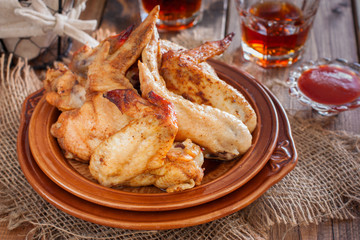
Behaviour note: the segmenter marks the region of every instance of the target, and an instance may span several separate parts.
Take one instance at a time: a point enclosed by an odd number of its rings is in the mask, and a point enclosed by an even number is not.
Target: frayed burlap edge
[[[24,100],[27,96],[38,89],[42,86],[35,73],[25,60],[20,59],[14,60],[12,54],[7,56],[2,53],[0,61],[0,134],[0,145],[1,149],[0,154],[1,165],[0,184],[0,222],[8,222],[8,230],[15,229],[23,223],[30,221],[26,217],[26,212],[22,207],[23,203],[17,202],[16,196],[9,186],[16,185],[21,188],[15,178],[19,177],[23,178],[22,174],[19,176],[8,171],[10,165],[17,164],[14,170],[21,171],[16,159],[16,140],[17,132],[19,127],[21,107]],[[25,183],[26,187],[30,187],[29,185]]]

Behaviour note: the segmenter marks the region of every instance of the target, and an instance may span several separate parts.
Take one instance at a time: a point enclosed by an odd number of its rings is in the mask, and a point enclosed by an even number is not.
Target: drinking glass
[[[157,28],[161,30],[176,31],[194,26],[200,19],[200,15],[202,8],[202,0],[139,0],[140,12],[142,20],[144,20],[148,14],[155,6],[159,5],[160,7],[159,18],[157,24]]]
[[[242,40],[241,44],[245,60],[251,60],[263,67],[283,67],[291,65],[300,59],[310,30],[312,26],[320,0],[236,0],[237,9],[240,17],[240,21],[242,36]]]

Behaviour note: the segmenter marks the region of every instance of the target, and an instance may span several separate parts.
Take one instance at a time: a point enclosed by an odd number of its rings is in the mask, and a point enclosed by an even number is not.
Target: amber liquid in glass
[[[296,6],[289,2],[273,1],[258,3],[250,7],[249,12],[250,13],[242,23],[242,39],[245,46],[251,52],[250,54],[256,57],[261,65],[265,67],[272,66],[286,66],[291,64],[297,60],[302,49],[306,41],[311,24],[305,23],[302,11]]]
[[[174,28],[174,30],[185,28],[192,26],[193,22],[198,15],[201,7],[201,0],[142,0],[142,4],[145,11],[149,13],[156,5],[160,5],[159,19],[161,24],[158,24],[158,28]]]

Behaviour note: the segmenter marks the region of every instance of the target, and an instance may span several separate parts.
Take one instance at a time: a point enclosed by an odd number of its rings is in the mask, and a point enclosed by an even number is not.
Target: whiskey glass
[[[284,67],[289,66],[298,61],[301,57],[308,35],[313,23],[319,4],[320,0],[293,0],[289,1],[277,0],[236,0],[236,4],[240,19],[242,39],[241,45],[244,59],[253,61],[263,67]]]

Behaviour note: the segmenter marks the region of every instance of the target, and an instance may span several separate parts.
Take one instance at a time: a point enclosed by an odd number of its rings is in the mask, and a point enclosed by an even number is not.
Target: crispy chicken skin
[[[110,37],[101,42],[96,48],[92,49],[86,45],[76,52],[70,64],[70,69],[61,63],[60,63],[53,69],[49,69],[46,74],[46,77],[44,81],[44,87],[46,91],[46,99],[48,103],[58,108],[59,110],[64,111],[72,110],[80,107],[86,102],[86,97],[89,93],[88,68],[96,59],[98,61],[91,67],[95,70],[103,56],[108,53],[103,51],[109,50],[110,54],[120,47],[128,37],[132,30],[132,28],[130,28],[125,31],[113,37]],[[123,80],[124,84],[128,87],[132,88],[132,86]],[[112,81],[105,86],[110,89]],[[121,84],[116,84],[117,87],[122,86]],[[100,73],[104,74],[104,70]]]
[[[66,111],[78,108],[82,106],[86,99],[86,79],[76,75],[60,62],[55,69],[49,69],[46,74],[46,77],[44,81],[44,87],[47,92],[46,97],[47,102],[56,107],[62,111]]]
[[[142,51],[152,37],[155,27],[156,20],[158,16],[159,8],[154,8],[146,19],[132,32],[128,38],[117,50],[113,52],[109,41],[103,44],[97,54],[93,62],[89,65],[88,70],[89,87],[90,91],[99,91],[103,92],[115,89],[129,89],[134,87],[126,77],[126,72],[135,62],[140,56]]]
[[[151,172],[152,174],[157,176],[156,181],[154,185],[162,189],[166,189],[167,192],[172,192],[181,191],[192,188],[197,185],[200,185],[204,174],[202,167],[204,160],[202,152],[199,146],[190,141],[192,140],[188,139],[181,143],[180,142],[174,143],[172,147],[167,154],[165,161],[164,166]]]
[[[132,89],[133,87],[126,75],[126,71],[133,65],[140,56],[143,49],[150,40],[154,30],[159,8],[154,8],[144,22],[141,23],[135,30],[131,27],[119,34],[108,38],[101,42],[95,49],[85,46],[75,53],[70,65],[70,69],[68,69],[60,63],[59,68],[48,70],[45,82],[46,96],[47,101],[62,111],[70,110],[81,107],[84,103],[87,96],[94,92],[103,92],[115,89]]]
[[[158,12],[158,9],[154,9],[147,19],[135,30],[130,35],[125,42],[117,41],[120,38],[107,38],[111,40],[102,42],[100,46],[96,50],[96,54],[93,54],[89,65],[75,64],[74,70],[83,70],[87,75],[87,82],[77,82],[76,79],[82,78],[74,74],[68,69],[61,65],[59,69],[54,71],[49,70],[48,74],[49,78],[46,82],[48,86],[47,98],[51,100],[49,103],[69,112],[63,112],[59,117],[57,122],[52,126],[51,131],[52,135],[58,139],[59,144],[64,151],[66,158],[73,158],[81,161],[88,162],[93,151],[100,143],[125,126],[130,121],[128,116],[123,114],[108,100],[102,97],[102,92],[114,89],[130,89],[135,92],[134,88],[130,82],[125,76],[125,72],[140,55],[142,50],[150,39],[154,30]],[[85,86],[78,96],[75,91],[78,87],[76,86]],[[61,95],[53,92],[62,90],[63,89],[67,90]],[[75,61],[81,61],[80,55]],[[127,37],[129,30],[123,36]],[[80,98],[82,101],[74,101]],[[71,104],[70,108],[66,104]]]
[[[200,147],[192,143],[189,139],[181,143],[173,143],[176,134],[178,129],[173,105],[169,102],[152,92],[148,92],[148,101],[142,98],[133,91],[129,90],[114,90],[103,95],[117,106],[123,114],[127,115],[133,119],[128,125],[106,140],[97,147],[91,157],[89,168],[92,175],[104,186],[143,186],[154,185],[159,188],[164,189],[168,192],[173,192],[188,189],[200,184],[203,177],[203,170],[201,167],[203,163],[203,156]]]
[[[155,49],[159,45],[155,37],[148,45],[146,50],[148,55],[145,58],[143,53],[143,59],[147,59],[151,70],[144,64],[140,62],[138,63],[139,69],[140,85],[142,93],[145,98],[150,91],[154,91],[162,97],[173,103],[178,121],[179,130],[176,136],[176,140],[182,141],[188,138],[197,144],[205,148],[210,152],[211,156],[216,156],[217,159],[230,160],[241,154],[245,153],[251,145],[252,137],[247,127],[243,124],[241,120],[230,114],[210,106],[196,104],[176,94],[171,92],[167,89],[163,80],[157,71],[157,67],[153,65],[156,62],[149,59],[156,58],[157,51]]]
[[[90,65],[88,69],[88,73],[89,89],[90,92],[104,92],[109,90],[118,89],[132,89],[133,87],[129,80],[125,76],[121,69],[117,69],[112,66],[112,62],[108,61],[108,56],[110,48],[110,42],[105,42],[99,51],[94,60]]]
[[[97,147],[91,157],[89,168],[92,175],[104,186],[109,186],[120,185],[129,180],[147,171],[153,170],[162,167],[167,153],[171,148],[178,129],[175,115],[172,104],[152,92],[148,93],[149,102],[142,98],[133,91],[120,89],[108,92],[105,96],[119,108],[122,113],[133,118],[131,122],[115,134],[107,139]]]
[[[73,54],[72,60],[69,65],[70,69],[80,75],[86,77],[89,65],[93,62],[98,52],[106,41],[110,43],[110,55],[114,53],[118,49],[120,48],[129,37],[135,26],[130,26],[125,30],[116,35],[111,36],[105,39],[95,48],[91,48],[87,45],[85,45],[78,50]]]
[[[217,41],[207,42],[200,46],[190,50],[169,50],[163,54],[161,63],[160,72],[166,83],[167,88],[171,91],[195,103],[208,105],[219,109],[229,113],[237,117],[248,127],[251,133],[255,129],[257,121],[255,112],[242,94],[219,78],[212,72],[207,71],[201,63],[214,56],[222,53],[227,49],[231,42],[233,34],[228,34],[223,40]]]
[[[102,93],[92,94],[90,99],[83,104],[81,108],[76,109],[69,111],[62,112],[59,117],[56,123],[53,124],[50,131],[53,136],[56,137],[60,146],[65,151],[65,158],[74,159],[84,162],[88,162],[92,153],[100,143],[124,127],[131,121],[131,117],[123,114],[118,110],[116,106],[107,99],[103,98]]]
[[[124,185],[135,187],[153,185],[168,192],[174,192],[181,191],[192,188],[197,185],[200,185],[204,174],[203,170],[201,167],[204,161],[202,152],[199,146],[190,141],[192,140],[188,139],[183,142],[175,142],[167,154],[163,166],[157,169],[151,170],[137,176],[127,181]]]

